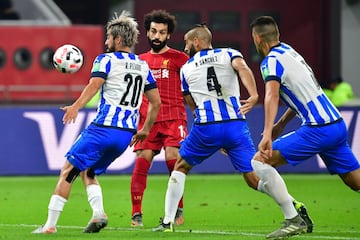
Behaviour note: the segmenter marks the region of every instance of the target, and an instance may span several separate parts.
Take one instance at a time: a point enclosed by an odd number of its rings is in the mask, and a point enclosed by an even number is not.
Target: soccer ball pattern
[[[75,46],[70,44],[66,44],[58,48],[55,52],[53,56],[53,63],[56,69],[57,70],[62,73],[68,73],[72,74],[75,73],[82,67],[83,63],[83,57],[82,53],[79,48]]]

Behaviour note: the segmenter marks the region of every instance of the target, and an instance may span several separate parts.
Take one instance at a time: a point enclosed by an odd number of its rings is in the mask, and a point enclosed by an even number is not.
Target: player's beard
[[[194,45],[192,43],[191,46],[189,50],[189,56],[192,57],[197,53],[197,52]]]
[[[257,51],[259,55],[263,58],[265,57],[265,54],[262,47],[261,48],[262,43],[257,44],[259,45],[255,45]]]
[[[106,49],[106,52],[112,53],[110,52],[115,52],[115,43],[114,43],[110,46],[108,45]]]
[[[163,41],[157,40],[151,40],[148,36],[148,41],[151,48],[154,52],[158,52],[165,47],[167,43],[167,39]],[[160,44],[155,44],[155,42],[159,43]]]

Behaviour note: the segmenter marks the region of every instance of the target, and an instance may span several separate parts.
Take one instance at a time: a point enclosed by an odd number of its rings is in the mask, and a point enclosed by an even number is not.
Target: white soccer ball
[[[76,72],[82,67],[83,63],[83,57],[82,53],[79,48],[75,46],[70,44],[66,44],[58,48],[55,52],[53,56],[53,63],[55,67],[59,72],[64,73],[70,73],[72,74]]]

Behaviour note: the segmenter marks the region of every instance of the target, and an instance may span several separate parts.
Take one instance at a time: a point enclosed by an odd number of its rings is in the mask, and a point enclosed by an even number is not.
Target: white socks
[[[298,214],[292,202],[295,199],[289,195],[286,185],[282,178],[279,174],[275,168],[270,165],[256,160],[252,160],[251,163],[254,170],[256,174],[260,179],[258,186],[258,190],[267,194],[273,198],[278,204],[281,208],[284,215],[285,219],[291,219],[298,215]]]
[[[165,203],[165,214],[163,222],[164,223],[166,224],[170,222],[174,222],[178,204],[184,192],[184,188],[186,176],[187,175],[179,171],[174,170],[171,175],[168,182],[168,187],[166,192]]]
[[[103,217],[104,213],[105,214],[103,206],[103,200],[102,191],[100,185],[93,184],[86,186],[86,189],[88,197],[88,201],[93,211],[93,218],[96,217]]]
[[[59,195],[52,195],[48,206],[48,217],[46,222],[44,226],[45,229],[52,227],[55,227],[57,223],[61,213],[67,200]],[[97,216],[101,217],[105,214],[104,212],[102,194],[101,187],[98,185],[92,184],[94,185],[88,185],[86,189],[88,197],[88,200],[90,205],[93,210],[93,217]]]
[[[48,217],[46,222],[44,226],[45,229],[52,227],[55,227],[66,202],[68,200],[58,195],[52,195],[48,206]]]

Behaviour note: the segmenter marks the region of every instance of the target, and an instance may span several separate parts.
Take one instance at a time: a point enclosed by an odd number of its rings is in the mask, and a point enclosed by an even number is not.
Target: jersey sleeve
[[[91,72],[91,77],[99,77],[105,79],[107,79],[108,73],[109,73],[111,68],[111,64],[110,57],[105,54],[101,54],[96,57],[93,63],[93,64]]]
[[[241,57],[239,58],[243,58],[243,55],[237,50],[230,48],[228,48],[227,51],[228,54],[231,60],[231,61],[236,58]]]
[[[273,80],[280,82],[284,72],[284,68],[280,62],[273,56],[268,56],[264,58],[260,66],[260,69],[264,82],[267,82]]]
[[[186,81],[184,73],[184,67],[182,67],[180,71],[181,87],[181,89],[183,93],[183,95],[188,95],[190,94],[189,89],[189,87]]]
[[[145,90],[143,91],[147,91],[151,89],[157,88],[156,81],[151,71],[150,70],[149,68],[148,73],[145,85]]]

